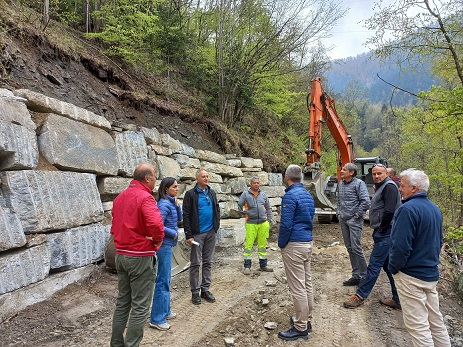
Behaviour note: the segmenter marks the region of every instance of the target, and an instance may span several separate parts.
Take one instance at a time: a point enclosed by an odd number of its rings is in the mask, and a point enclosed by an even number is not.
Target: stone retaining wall
[[[150,162],[157,168],[158,184],[163,177],[172,176],[178,180],[180,187],[180,200],[195,183],[194,176],[198,168],[205,168],[210,174],[210,185],[217,192],[221,213],[221,227],[218,233],[218,245],[223,247],[242,245],[245,235],[244,220],[238,211],[237,202],[241,193],[246,189],[252,176],[259,176],[264,191],[268,194],[276,217],[284,190],[281,174],[264,172],[261,160],[228,154],[224,155],[206,150],[195,149],[157,130],[122,124],[112,125],[103,117],[65,102],[25,89],[13,91],[0,89],[0,312],[0,323],[14,313],[13,307],[24,308],[24,305],[11,305],[11,298],[21,298],[25,292],[38,299],[27,304],[46,299],[62,287],[48,290],[46,296],[41,293],[33,294],[35,289],[43,292],[43,285],[53,283],[53,277],[62,278],[68,271],[73,281],[89,274],[88,270],[75,272],[103,260],[105,248],[109,238],[112,202],[119,193],[126,188],[136,165],[141,162]]]

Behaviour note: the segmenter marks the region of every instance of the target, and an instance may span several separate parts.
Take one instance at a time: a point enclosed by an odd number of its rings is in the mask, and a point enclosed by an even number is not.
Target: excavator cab
[[[381,164],[387,167],[387,160],[381,157],[365,157],[363,158],[358,158],[354,159],[354,164],[356,164],[358,168],[357,177],[362,180],[366,183],[370,198],[371,199],[374,193],[374,182],[372,174],[372,170],[373,166],[377,164]]]

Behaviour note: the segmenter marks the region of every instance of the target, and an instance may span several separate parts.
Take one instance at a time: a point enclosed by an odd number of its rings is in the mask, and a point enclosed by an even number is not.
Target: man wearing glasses
[[[190,263],[189,272],[190,286],[192,294],[192,303],[196,305],[201,304],[201,298],[203,298],[208,302],[215,303],[215,298],[209,290],[211,282],[212,261],[216,240],[216,233],[220,225],[220,212],[216,194],[208,185],[208,172],[203,169],[199,169],[196,173],[196,186],[185,193],[183,204],[183,213],[184,229],[186,240],[191,246]],[[199,281],[199,271],[202,264],[202,280],[200,285]]]
[[[351,278],[343,282],[343,286],[353,286],[358,285],[363,277],[365,277],[367,270],[367,264],[361,244],[361,239],[363,227],[363,218],[370,205],[370,199],[365,182],[355,177],[357,173],[357,166],[352,163],[347,163],[341,169],[341,181],[338,186],[338,191],[337,214],[342,232],[344,243],[349,254],[352,270],[352,274]]]
[[[387,175],[387,171],[385,166],[381,164],[376,164],[372,170],[375,192],[372,199],[369,213],[370,221],[370,226],[373,230],[373,234],[374,246],[370,256],[366,277],[361,282],[355,294],[350,297],[343,305],[346,308],[354,309],[362,305],[371,292],[374,286],[382,268],[383,268],[389,278],[392,294],[392,298],[382,298],[379,300],[382,305],[392,308],[397,309],[401,308],[400,302],[392,275],[388,268],[389,258],[389,248],[393,217],[395,212],[401,205],[401,197],[397,186]]]

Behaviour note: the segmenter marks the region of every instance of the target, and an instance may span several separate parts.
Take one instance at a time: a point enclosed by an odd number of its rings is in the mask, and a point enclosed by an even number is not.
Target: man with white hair
[[[449,336],[439,309],[439,302],[438,293],[436,288],[439,277],[439,256],[443,241],[442,228],[443,220],[441,210],[428,199],[429,178],[422,170],[409,169],[401,172],[401,181],[399,189],[403,199],[403,204],[397,211],[391,235],[391,240],[389,262],[389,269],[393,275],[401,302],[404,322],[408,332],[411,334],[413,346],[428,347],[451,347]]]

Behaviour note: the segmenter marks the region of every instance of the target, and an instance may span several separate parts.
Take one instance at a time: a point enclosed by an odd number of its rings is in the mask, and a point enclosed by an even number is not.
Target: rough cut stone
[[[95,269],[95,265],[90,265],[85,267],[51,275],[43,280],[20,289],[0,295],[0,323],[6,320],[27,307],[34,304],[51,298],[53,294],[63,289],[70,284],[77,282],[89,276]]]
[[[176,160],[179,164],[181,168],[193,168],[197,169],[200,167],[200,163],[199,159],[195,158],[190,158],[189,156],[182,154],[173,154],[172,157],[176,159]]]
[[[238,207],[238,205],[236,201],[229,201],[231,200],[223,202],[219,202],[220,211],[221,215],[221,218],[233,218],[238,219],[243,217],[243,215],[239,212]]]
[[[220,221],[220,227],[217,234],[217,245],[223,247],[239,246],[244,243],[245,237],[245,222],[244,217],[240,219],[224,219]]]
[[[246,182],[249,186],[252,177],[256,176],[259,178],[260,184],[261,186],[268,185],[269,185],[269,175],[268,173],[263,171],[258,171],[260,172],[243,172],[245,179],[246,177]]]
[[[27,99],[26,105],[31,110],[43,113],[53,113],[91,125],[108,131],[111,130],[111,124],[107,119],[92,112],[68,103],[25,89],[14,90],[15,95]]]
[[[161,143],[161,139],[159,131],[155,128],[149,128],[141,127],[140,130],[143,134],[145,138],[146,143],[149,145],[153,144],[160,145]]]
[[[259,188],[266,193],[269,198],[275,197],[279,197],[281,198],[285,193],[285,187],[283,186],[263,186]]]
[[[67,118],[53,114],[48,114],[47,119],[42,127],[38,140],[40,151],[49,162],[58,168],[74,171],[85,172],[90,172],[105,175],[117,175],[118,169],[117,153],[115,143],[109,133],[99,128]]]
[[[203,161],[201,161],[201,168],[204,169],[209,172],[213,172],[222,176],[229,177],[239,177],[243,176],[243,173],[240,168],[236,168],[231,166],[222,164]]]
[[[50,250],[51,258],[50,269],[66,270],[81,267],[98,261],[103,259],[105,248],[110,236],[110,225],[103,225],[99,223],[68,229],[62,232],[47,234],[47,239]]]
[[[196,151],[196,157],[201,160],[209,162],[222,164],[227,165],[227,161],[225,158],[225,156],[211,151],[198,149]]]
[[[237,159],[227,159],[227,165],[229,165],[235,167],[241,167],[242,163],[241,164],[241,160]]]
[[[39,281],[43,279],[49,274],[50,266],[50,253],[47,245],[43,244],[35,247],[29,248],[25,250],[7,254],[0,256],[0,294],[6,293]]]
[[[39,151],[38,152],[37,140],[35,132],[20,125],[4,122],[0,120],[0,170],[23,169],[32,169],[36,167],[38,163]]]
[[[147,162],[148,158],[148,154],[147,147],[144,136],[141,132],[131,131],[125,131],[122,133],[116,133],[116,141],[117,155],[119,163],[119,175],[127,177],[133,177],[133,172],[137,165],[142,162]]]
[[[261,159],[257,159],[246,157],[242,157],[238,158],[240,159],[242,163],[242,167],[251,168],[258,168],[262,169],[263,167],[263,163]]]
[[[17,101],[12,98],[6,97],[0,97],[0,121],[2,121],[24,126],[26,128],[31,131],[35,131],[36,126],[34,122],[32,121],[31,116],[25,104],[25,103]]]
[[[273,186],[282,186],[283,184],[283,175],[280,173],[268,173],[268,177],[269,181],[268,185]]]
[[[243,177],[235,177],[237,178],[232,178],[226,181],[224,184],[228,187],[231,194],[240,194],[247,189],[246,179]]]
[[[182,151],[181,153],[190,157],[196,157],[196,153],[195,149],[190,146],[183,143],[182,144]]]
[[[152,150],[154,150],[156,154],[161,155],[168,156],[172,154],[172,150],[170,148],[155,144],[151,144],[150,146]]]
[[[181,153],[183,152],[183,148],[181,143],[178,141],[174,139],[168,134],[162,134],[160,135],[161,139],[161,145],[170,149],[172,153]]]
[[[195,178],[195,174],[197,170],[198,169],[193,168],[189,168],[187,167],[181,169],[178,175],[178,179],[181,181],[190,180],[194,180]]]
[[[17,214],[25,233],[39,233],[44,231],[69,228],[101,221],[103,217],[103,209],[96,183],[95,175],[86,173],[51,171],[40,171],[25,170],[21,171],[6,171],[0,173],[2,189],[7,206]]]
[[[180,173],[180,166],[176,160],[171,158],[159,155],[157,157],[157,161],[159,166],[159,170],[160,178],[171,177],[178,178],[178,177]]]
[[[20,247],[26,245],[26,238],[19,220],[16,214],[11,212],[11,209],[0,207],[0,252],[10,249]]]
[[[97,178],[97,182],[98,190],[100,194],[103,201],[113,200],[117,195],[127,188],[132,178],[112,177],[105,177],[103,178]]]
[[[274,198],[269,198],[270,206],[272,207],[281,206],[281,202],[282,198],[280,197],[272,197]]]

